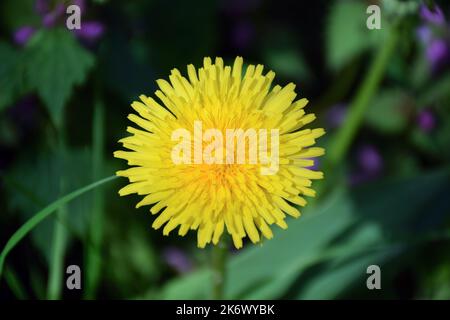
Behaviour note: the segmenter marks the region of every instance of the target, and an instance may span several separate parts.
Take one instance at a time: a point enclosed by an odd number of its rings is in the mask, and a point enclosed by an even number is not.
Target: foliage
[[[233,258],[227,267],[230,275],[228,298],[264,299],[282,298],[287,296],[302,299],[330,299],[339,297],[350,287],[358,283],[360,287],[364,286],[364,277],[367,266],[373,264],[382,265],[389,259],[397,258],[406,251],[415,249],[421,237],[442,219],[446,209],[450,209],[449,203],[433,217],[431,223],[423,223],[431,218],[423,216],[422,208],[432,205],[439,199],[445,199],[445,192],[450,191],[449,173],[447,171],[405,180],[385,183],[360,190],[338,190],[314,210],[306,213],[304,218],[297,221],[291,221],[289,230],[277,232],[274,239],[260,246],[249,249]],[[207,298],[209,290],[207,278],[211,275],[207,270],[202,270],[170,283],[163,290],[163,298],[172,299],[184,299]],[[410,193],[423,190],[419,196],[408,201]]]
[[[440,26],[424,19],[419,12],[422,1],[381,0],[382,30],[367,30],[367,2],[354,0],[285,1],[201,1],[195,4],[185,1],[88,1],[81,21],[100,23],[104,28],[100,37],[89,39],[65,28],[64,13],[51,25],[44,25],[44,15],[36,11],[34,0],[0,2],[0,187],[0,250],[9,244],[4,271],[0,280],[0,298],[45,298],[49,279],[63,280],[52,271],[56,225],[62,225],[69,241],[61,250],[62,263],[77,264],[93,273],[88,293],[62,292],[62,298],[148,298],[181,299],[210,298],[210,250],[197,250],[192,235],[162,237],[150,228],[154,218],[144,209],[134,209],[135,199],[120,199],[115,193],[123,183],[119,180],[102,189],[90,189],[105,183],[96,181],[122,168],[111,155],[128,122],[129,104],[141,94],[153,95],[156,79],[166,78],[172,68],[177,67],[184,74],[187,63],[199,64],[204,56],[222,56],[227,64],[239,54],[252,63],[262,63],[274,70],[281,84],[295,82],[298,96],[311,100],[309,107],[327,129],[327,137],[319,142],[328,151],[319,167],[325,171],[325,181],[317,186],[318,194],[298,220],[289,220],[289,229],[276,231],[274,239],[238,252],[230,252],[225,297],[240,299],[425,298],[447,300],[450,296],[449,226],[450,110],[450,33],[448,29],[450,6],[446,1],[433,1],[442,9],[447,24]],[[380,264],[383,276],[383,291],[368,291],[365,285],[366,269],[369,264]],[[187,273],[173,265],[164,253],[173,248],[193,270]],[[436,63],[429,44],[439,40],[449,54]],[[17,41],[17,33],[25,25],[34,31],[24,43]],[[398,281],[407,274],[412,277],[403,288],[398,288]],[[56,210],[63,207],[67,213],[62,219]],[[360,154],[369,148],[371,154]]]

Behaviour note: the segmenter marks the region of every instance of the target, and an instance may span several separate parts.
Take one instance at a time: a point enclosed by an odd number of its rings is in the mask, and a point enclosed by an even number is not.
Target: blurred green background
[[[230,252],[227,268],[226,298],[239,299],[326,299],[349,298],[378,299],[450,299],[450,63],[450,4],[446,1],[368,1],[336,0],[332,1],[204,0],[90,1],[0,0],[0,248],[30,216],[63,195],[124,168],[124,163],[111,156],[118,147],[117,140],[124,136],[131,102],[140,94],[153,95],[157,78],[165,78],[174,66],[185,72],[186,64],[200,65],[204,56],[221,56],[230,64],[237,55],[243,56],[246,63],[261,63],[276,72],[278,84],[296,83],[299,95],[310,99],[309,111],[318,115],[314,127],[324,127],[328,134],[319,141],[328,151],[316,166],[325,172],[325,180],[313,186],[319,188],[319,195],[306,209],[300,219],[290,219],[288,231],[276,230],[274,239],[259,245],[245,244],[243,250]],[[196,249],[195,235],[166,237],[150,228],[153,218],[147,208],[133,209],[139,196],[119,197],[116,192],[126,181],[119,179],[80,197],[36,227],[8,256],[0,286],[0,299],[93,298],[197,299],[209,298],[211,292],[210,249]],[[83,275],[82,290],[65,290],[65,267],[72,264],[80,265]],[[81,30],[70,31],[65,28],[65,8],[70,4],[78,4],[82,11]],[[381,6],[382,30],[369,30],[366,26],[367,8],[371,3]],[[368,290],[366,268],[373,264],[381,266],[381,290]]]

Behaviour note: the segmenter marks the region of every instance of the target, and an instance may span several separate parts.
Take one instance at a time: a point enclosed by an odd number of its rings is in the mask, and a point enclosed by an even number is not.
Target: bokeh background
[[[156,79],[167,76],[174,66],[185,72],[186,64],[200,65],[204,56],[221,56],[230,64],[238,54],[248,63],[261,63],[276,72],[278,84],[296,83],[299,95],[310,99],[309,111],[318,116],[315,126],[326,127],[327,135],[319,141],[329,151],[315,166],[325,171],[326,180],[316,184],[320,195],[304,210],[301,219],[290,219],[288,231],[277,230],[273,239],[256,246],[247,243],[241,251],[231,250],[227,266],[226,297],[237,299],[337,299],[341,298],[384,299],[450,299],[450,68],[450,3],[443,1],[388,0],[382,1],[344,0],[291,1],[237,0],[222,1],[202,0],[90,1],[0,0],[0,245],[1,249],[13,232],[43,207],[67,193],[113,173],[126,165],[111,156],[125,132],[130,103],[141,94],[153,95]],[[138,197],[119,198],[116,191],[126,183],[124,179],[118,179],[71,202],[62,213],[54,214],[36,227],[8,256],[0,285],[0,299],[92,298],[147,299],[207,299],[211,294],[210,249],[196,249],[195,235],[166,237],[150,228],[153,218],[147,208],[133,209]],[[73,2],[82,8],[82,30],[70,31],[65,28],[65,7]],[[72,264],[80,265],[83,275],[82,290],[65,290],[65,268]],[[381,6],[382,30],[368,30],[366,9],[371,3]],[[368,290],[366,269],[371,264],[380,265],[382,290]]]

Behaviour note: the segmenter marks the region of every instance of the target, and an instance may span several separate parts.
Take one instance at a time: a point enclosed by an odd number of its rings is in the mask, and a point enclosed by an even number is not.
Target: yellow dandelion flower
[[[192,64],[187,67],[187,79],[176,69],[172,70],[169,80],[156,80],[160,89],[155,92],[158,102],[154,98],[141,95],[140,100],[132,103],[132,107],[137,113],[127,117],[140,128],[128,127],[129,136],[119,141],[129,151],[115,151],[114,156],[128,161],[130,168],[116,173],[120,176],[127,177],[130,183],[119,191],[120,196],[136,193],[145,197],[135,207],[151,205],[150,212],[158,215],[152,224],[153,228],[158,229],[164,225],[163,234],[167,235],[178,226],[179,235],[184,236],[190,230],[197,230],[198,247],[203,248],[209,243],[217,244],[225,229],[231,236],[236,248],[241,248],[246,235],[254,243],[259,242],[262,236],[268,239],[274,237],[270,225],[274,224],[287,229],[286,214],[295,217],[301,216],[298,207],[307,205],[304,196],[313,197],[315,192],[311,187],[311,180],[323,178],[323,173],[309,169],[314,163],[313,158],[324,154],[324,149],[313,146],[316,139],[325,133],[323,129],[308,129],[302,128],[316,119],[314,114],[306,114],[304,108],[309,101],[305,98],[296,100],[295,85],[291,83],[283,87],[271,84],[276,74],[271,71],[263,75],[263,65],[250,65],[242,73],[243,59],[237,56],[232,67],[224,66],[222,58],[216,58],[214,63],[210,58],[205,58],[203,67],[197,70]]]

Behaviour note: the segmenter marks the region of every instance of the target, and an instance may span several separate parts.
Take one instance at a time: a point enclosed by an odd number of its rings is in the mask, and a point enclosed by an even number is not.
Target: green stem
[[[224,299],[224,291],[226,279],[226,265],[228,253],[228,247],[226,241],[219,241],[219,243],[213,248],[212,253],[212,273],[213,291],[212,293],[213,299],[218,300]]]
[[[0,254],[0,278],[1,278],[3,270],[4,263],[7,256],[16,245],[32,230],[41,222],[46,218],[66,204],[72,200],[91,190],[96,188],[117,178],[117,176],[111,176],[98,181],[76,190],[60,198],[38,212],[34,215],[14,233],[8,241],[3,249]]]
[[[95,297],[99,281],[101,268],[100,249],[102,244],[103,230],[104,199],[102,190],[96,189],[93,193],[93,209],[90,224],[89,237],[92,245],[87,245],[86,268],[86,285],[85,298],[92,299]],[[94,112],[92,128],[93,152],[92,165],[93,171],[92,173],[94,182],[102,175],[103,165],[104,141],[104,106],[101,99],[97,98],[94,107]]]
[[[60,208],[57,214],[58,216],[58,220],[54,221],[54,225],[51,256],[49,272],[49,278],[47,286],[47,299],[52,300],[56,300],[61,298],[63,277],[63,268],[65,255],[65,251],[67,239],[67,232],[63,224],[59,220],[60,219],[64,219],[67,213],[66,207],[64,206]]]
[[[350,106],[348,115],[345,123],[340,129],[334,139],[334,143],[330,143],[330,149],[327,156],[328,169],[332,169],[343,160],[352,142],[363,119],[366,110],[370,102],[377,90],[384,74],[391,57],[395,50],[399,34],[398,23],[391,28],[387,41],[379,50],[374,61],[369,69],[365,78],[355,97]]]
[[[61,298],[63,277],[63,270],[67,237],[67,232],[63,224],[57,220],[64,220],[67,215],[67,206],[61,206],[57,214],[58,218],[54,223],[51,254],[49,269],[49,276],[47,286],[47,299],[54,300]],[[67,152],[65,132],[61,121],[59,126],[57,126],[59,135],[59,152],[61,160],[60,171],[61,173],[59,191],[62,196],[65,192],[66,187],[65,172],[67,168],[66,162],[67,158]]]

